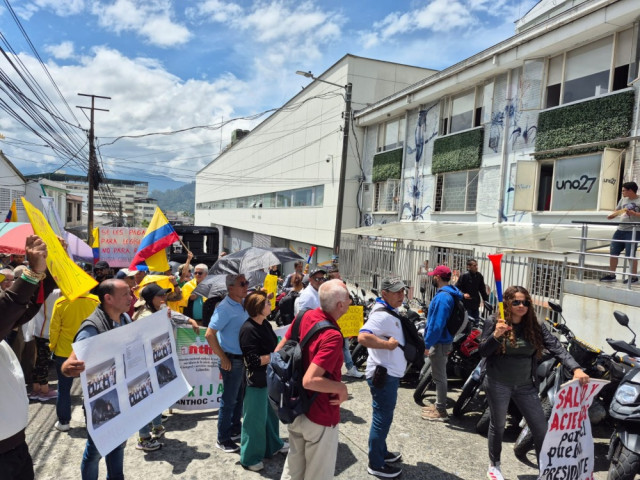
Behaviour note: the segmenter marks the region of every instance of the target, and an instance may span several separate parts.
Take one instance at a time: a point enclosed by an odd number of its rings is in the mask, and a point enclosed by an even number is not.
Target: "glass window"
[[[449,212],[462,211],[475,211],[477,200],[479,170],[464,171],[454,172],[438,175],[436,179],[436,186],[435,211]]]
[[[262,208],[274,208],[276,205],[276,194],[274,193],[267,193],[269,194],[264,194],[262,195],[261,202]]]
[[[313,188],[305,188],[303,189],[298,189],[293,191],[293,206],[297,207],[302,206],[312,206]]]
[[[290,207],[291,205],[291,191],[285,191],[281,192],[277,192],[276,195],[276,206],[279,207]]]
[[[319,185],[321,186],[316,186],[314,189],[314,205],[317,206],[323,206],[324,194],[324,185]]]
[[[399,180],[392,179],[384,182],[375,183],[374,198],[374,212],[397,212],[399,203],[399,187],[400,183]]]
[[[405,131],[405,118],[398,118],[379,125],[378,128],[377,151],[385,151],[403,146]]]
[[[452,133],[471,128],[473,119],[475,100],[474,90],[453,99],[450,124],[450,133]]]

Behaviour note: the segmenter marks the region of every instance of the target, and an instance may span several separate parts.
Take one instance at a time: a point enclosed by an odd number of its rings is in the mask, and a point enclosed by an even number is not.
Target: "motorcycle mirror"
[[[629,321],[628,317],[625,313],[618,311],[614,311],[613,313],[615,318],[620,325],[623,326],[628,327]]]
[[[378,293],[377,289],[373,289],[373,288],[371,289],[372,293],[373,293],[377,296],[375,297],[379,297],[379,293]]]
[[[363,298],[366,297],[366,293],[365,289],[361,289],[362,294]]]
[[[358,283],[354,283],[354,284],[357,290],[358,286],[359,287]]]
[[[563,311],[561,305],[557,304],[553,302],[548,301],[549,308],[555,312],[560,313]]]

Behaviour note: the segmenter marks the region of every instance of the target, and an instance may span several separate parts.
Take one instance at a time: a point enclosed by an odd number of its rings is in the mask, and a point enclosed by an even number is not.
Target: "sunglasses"
[[[519,306],[529,307],[531,304],[532,303],[528,300],[522,300],[524,301],[518,300],[514,300],[510,303],[513,304],[511,305],[516,307]]]
[[[249,284],[249,282],[247,281],[241,281],[243,282],[239,282],[233,286],[238,286],[243,288],[248,286]]]
[[[205,273],[206,272],[197,271],[193,273],[195,274],[193,275],[204,275]]]

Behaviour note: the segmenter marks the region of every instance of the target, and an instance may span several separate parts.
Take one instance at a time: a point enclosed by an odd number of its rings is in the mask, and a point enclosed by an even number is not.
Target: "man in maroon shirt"
[[[303,362],[306,370],[303,379],[303,387],[311,392],[319,392],[307,413],[299,416],[288,426],[290,448],[280,480],[295,480],[312,479],[317,480],[332,479],[334,475],[338,444],[339,405],[348,398],[347,387],[341,380],[343,338],[339,330],[327,329],[315,335],[309,342],[303,351]],[[327,320],[337,325],[337,320],[348,311],[350,299],[346,285],[341,280],[331,280],[322,284],[319,289],[320,308],[307,311],[301,321],[299,334],[301,339],[318,322]],[[281,348],[290,336],[291,331],[290,327],[277,349]]]

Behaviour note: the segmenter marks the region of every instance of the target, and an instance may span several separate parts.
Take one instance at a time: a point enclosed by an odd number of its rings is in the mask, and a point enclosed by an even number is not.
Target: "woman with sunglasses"
[[[538,381],[536,374],[537,364],[545,348],[568,368],[573,371],[574,377],[584,384],[589,381],[589,377],[581,370],[579,365],[547,328],[539,323],[533,308],[530,293],[522,286],[511,286],[504,291],[504,321],[494,316],[485,321],[480,348],[481,355],[487,358],[486,368],[485,387],[490,410],[490,423],[488,435],[488,444],[490,464],[487,475],[490,480],[503,480],[500,468],[500,459],[508,405],[512,399],[525,418],[533,436],[536,452],[538,456],[547,430],[547,423],[537,391]]]

